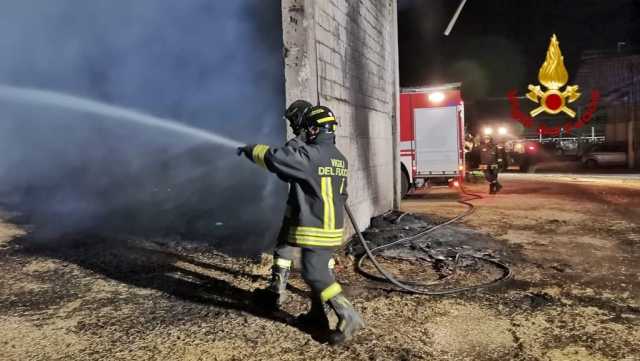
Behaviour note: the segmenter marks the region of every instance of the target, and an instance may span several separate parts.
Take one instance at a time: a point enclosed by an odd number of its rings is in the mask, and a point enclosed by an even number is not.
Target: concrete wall
[[[319,97],[320,103],[329,106],[336,114],[340,123],[337,133],[337,145],[349,161],[349,204],[354,212],[361,227],[368,226],[370,217],[399,206],[398,130],[398,90],[397,11],[395,0],[282,0],[283,29],[285,60],[286,95],[287,103],[301,97],[315,103]]]

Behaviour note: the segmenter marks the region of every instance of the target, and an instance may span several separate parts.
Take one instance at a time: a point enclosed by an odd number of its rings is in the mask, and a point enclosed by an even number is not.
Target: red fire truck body
[[[455,180],[461,181],[464,173],[464,108],[460,90],[460,82],[438,86],[417,88],[402,88],[400,94],[400,155],[402,171],[402,180],[403,196],[411,187],[420,188],[441,181],[450,183]]]

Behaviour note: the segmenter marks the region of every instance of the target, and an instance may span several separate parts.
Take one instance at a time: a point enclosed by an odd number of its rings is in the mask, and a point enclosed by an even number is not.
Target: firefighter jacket
[[[488,166],[497,164],[497,153],[495,145],[492,143],[485,143],[480,145],[480,161],[481,165],[488,165]]]
[[[347,198],[347,183],[348,167],[347,160],[335,146],[335,135],[327,133],[320,133],[316,139],[310,143],[297,146],[286,146],[279,148],[271,148],[266,145],[259,144],[252,147],[250,156],[253,161],[284,179],[288,179],[290,186],[288,201],[286,232],[288,243],[299,246],[324,247],[337,247],[341,245],[343,240],[344,214],[344,204]]]
[[[306,135],[303,133],[300,134],[292,138],[284,144],[286,145],[284,146],[291,147],[298,147],[305,144]]]
[[[305,144],[306,135],[302,133],[292,138],[285,143],[285,147],[297,148],[298,147]],[[291,179],[287,178],[286,175],[276,173],[279,178],[283,181],[288,183],[291,182]]]

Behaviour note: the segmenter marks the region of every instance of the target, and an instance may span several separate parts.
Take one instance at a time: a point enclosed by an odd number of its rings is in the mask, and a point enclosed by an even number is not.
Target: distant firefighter
[[[474,138],[471,134],[467,134],[465,137],[464,146],[464,152],[466,153],[471,152],[474,148]]]
[[[502,187],[498,180],[498,178],[500,167],[503,162],[503,152],[495,145],[491,136],[485,135],[482,139],[480,146],[480,167],[484,172],[486,180],[490,183],[489,191],[490,195],[499,192]]]
[[[498,167],[499,171],[502,171],[507,170],[509,164],[507,154],[505,141],[499,141],[495,143],[497,160]]]
[[[304,326],[320,327],[329,330],[325,305],[329,305],[335,312],[338,318],[337,328],[329,335],[329,343],[338,344],[351,338],[365,323],[345,296],[333,273],[333,252],[343,244],[343,229],[345,221],[344,204],[347,198],[347,181],[348,169],[347,160],[335,145],[335,132],[337,121],[332,111],[324,106],[311,106],[299,113],[307,105],[301,102],[297,110],[287,111],[287,118],[291,118],[293,114],[302,114],[301,129],[306,139],[302,142],[288,143],[285,147],[273,148],[259,144],[239,148],[239,153],[243,153],[248,159],[274,173],[291,184],[287,204],[287,213],[279,235],[278,245],[275,250],[271,284],[265,291],[278,307],[285,300],[287,280],[292,266],[294,249],[299,246],[302,256],[302,276],[312,291],[311,310],[297,319]]]

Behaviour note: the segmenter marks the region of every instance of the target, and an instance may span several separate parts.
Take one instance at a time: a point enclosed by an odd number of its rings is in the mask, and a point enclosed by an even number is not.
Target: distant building
[[[631,52],[609,51],[588,51],[583,54],[581,62],[577,72],[575,83],[579,85],[583,93],[581,101],[584,105],[588,100],[592,89],[598,90],[602,96],[600,102],[599,111],[604,117],[606,142],[619,142],[627,144],[627,148],[632,158],[632,162],[635,167],[640,167],[640,54]]]

